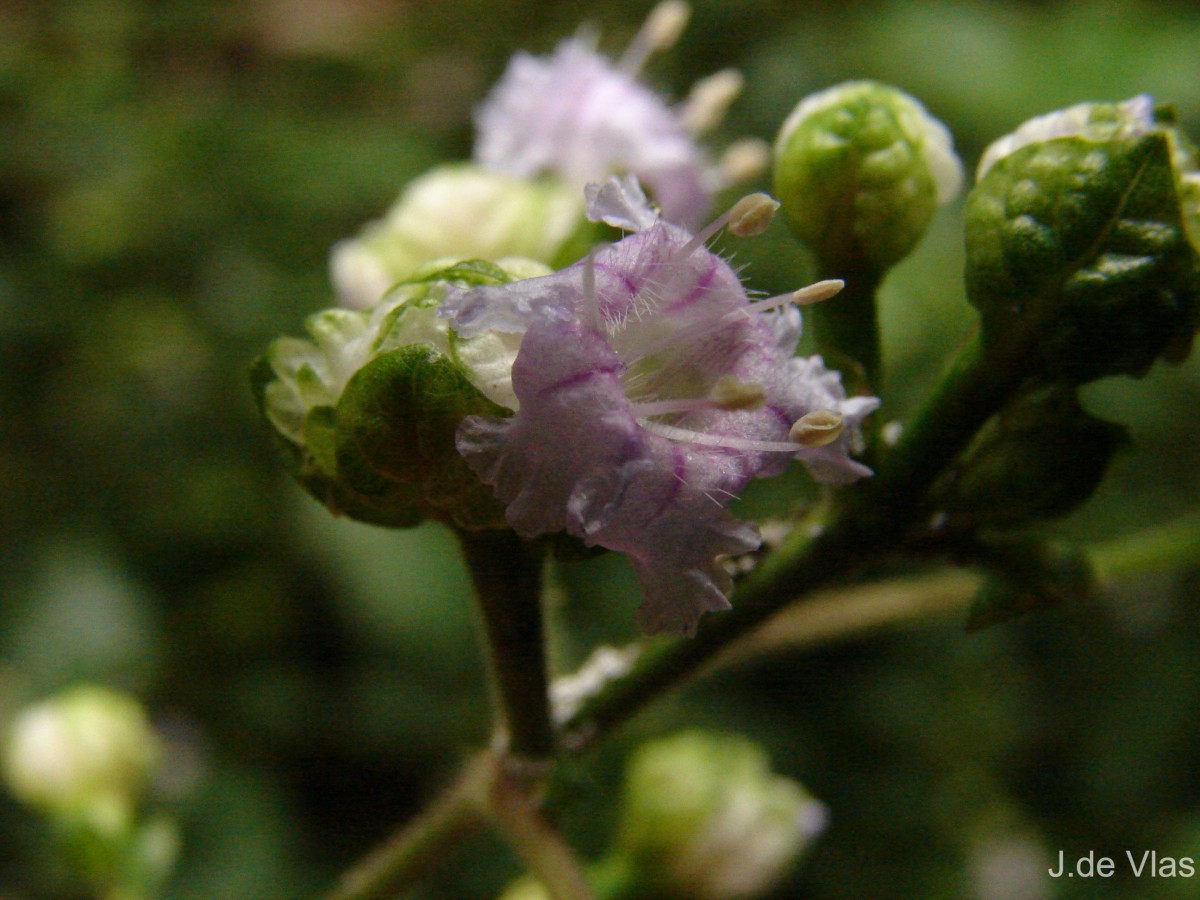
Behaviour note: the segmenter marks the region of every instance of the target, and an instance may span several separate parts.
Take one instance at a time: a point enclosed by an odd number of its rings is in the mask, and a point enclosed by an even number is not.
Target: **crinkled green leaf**
[[[1110,374],[1142,374],[1163,354],[1178,356],[1178,347],[1194,334],[1200,305],[1200,265],[1185,230],[1168,137],[1161,132],[1105,142],[1068,137],[1029,145],[1000,160],[972,192],[967,207],[967,284],[969,299],[982,312],[984,341],[990,348],[1019,347],[1032,375],[1080,384]]]

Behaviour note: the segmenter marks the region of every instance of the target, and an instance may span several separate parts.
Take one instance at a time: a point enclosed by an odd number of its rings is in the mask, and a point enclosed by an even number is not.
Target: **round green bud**
[[[967,200],[967,296],[982,314],[985,348],[1012,357],[1042,379],[1080,384],[1109,374],[1143,374],[1160,356],[1175,361],[1187,355],[1200,313],[1200,265],[1189,230],[1195,219],[1194,175],[1180,168],[1192,159],[1187,143],[1145,97],[1120,104],[1087,104],[1033,120],[985,152],[980,181]]]
[[[549,272],[545,266],[531,261],[514,261],[504,268],[477,259],[425,274],[423,280],[398,286],[370,310],[329,309],[313,316],[305,324],[311,338],[278,339],[255,365],[251,379],[262,413],[273,426],[298,481],[330,510],[368,523],[405,528],[430,517],[467,528],[505,527],[502,505],[469,469],[455,447],[455,434],[462,419],[469,414],[506,415],[518,405],[511,384],[511,370],[521,336],[491,332],[466,340],[458,338],[436,311],[449,285],[497,284]]]
[[[356,237],[337,243],[331,254],[332,277],[340,306],[365,309],[378,302],[393,285],[410,280],[438,260],[489,259],[503,264],[510,258],[525,258],[558,267],[581,257],[587,250],[596,227],[586,221],[584,193],[552,178],[526,179],[500,174],[469,163],[439,166],[410,183],[384,218],[367,224]]]
[[[760,895],[783,877],[826,823],[826,810],[797,783],[772,773],[765,753],[746,738],[693,731],[648,743],[637,751],[627,774],[624,808],[615,856],[624,859],[635,873],[634,879],[652,890],[649,895],[727,900]]]
[[[3,755],[4,780],[12,794],[20,801],[46,814],[87,822],[106,834],[123,832],[131,825],[133,809],[162,760],[163,747],[140,704],[129,696],[98,686],[80,686],[19,711],[9,728]]]
[[[825,272],[847,271],[863,265],[881,273],[907,256],[923,236],[936,207],[957,197],[962,181],[962,166],[953,149],[951,136],[943,124],[931,117],[918,101],[894,88],[868,80],[839,85],[804,99],[782,125],[774,147],[775,192],[796,235],[816,253]]]

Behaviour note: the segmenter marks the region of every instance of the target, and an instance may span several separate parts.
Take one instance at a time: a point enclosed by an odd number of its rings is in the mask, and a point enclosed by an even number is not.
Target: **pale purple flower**
[[[780,474],[794,457],[803,461],[818,480],[837,483],[855,480],[871,471],[848,456],[857,425],[879,402],[874,398],[846,398],[837,374],[826,370],[819,358],[794,359],[801,321],[790,296],[750,303],[735,272],[703,244],[728,215],[697,236],[653,216],[632,177],[588,191],[591,217],[640,230],[559,273],[500,286],[452,290],[439,309],[463,338],[493,331],[523,334],[511,376],[518,407],[512,418],[468,417],[459,428],[457,444],[469,465],[506,505],[508,523],[526,538],[564,530],[591,544],[627,553],[644,589],[638,619],[644,630],[693,632],[702,612],[727,608],[731,580],[718,557],[750,551],[760,544],[756,528],[735,518],[726,508],[752,478]]]
[[[685,4],[669,2],[662,4],[623,59],[615,65],[595,50],[591,41],[578,38],[565,41],[547,58],[518,52],[476,116],[477,136],[474,159],[485,167],[521,178],[550,173],[577,187],[620,173],[634,173],[650,192],[667,220],[691,227],[697,225],[707,213],[713,193],[724,185],[726,177],[694,140],[696,134],[714,125],[740,89],[740,75],[728,70],[700,83],[687,102],[674,108],[636,79],[637,70],[650,52],[674,40],[687,16]]]

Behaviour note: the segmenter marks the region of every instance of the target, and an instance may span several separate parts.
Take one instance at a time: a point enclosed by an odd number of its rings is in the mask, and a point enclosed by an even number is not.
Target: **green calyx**
[[[988,351],[1028,367],[1030,377],[1079,384],[1112,374],[1141,375],[1161,356],[1175,361],[1187,355],[1200,310],[1200,261],[1189,237],[1180,191],[1175,139],[1164,129],[1098,141],[1089,136],[1062,137],[1028,144],[997,160],[967,200],[967,295],[982,315],[983,338]]]
[[[458,339],[436,313],[449,285],[505,284],[516,273],[476,259],[430,273],[422,280],[396,287],[380,305],[368,311],[330,310],[311,316],[306,325],[312,340],[282,338],[252,367],[252,385],[262,413],[273,426],[292,473],[303,487],[334,513],[388,527],[410,527],[429,517],[468,529],[505,527],[502,505],[469,469],[455,447],[455,433],[467,415],[509,416],[511,387],[504,379],[516,354],[517,336],[490,334],[468,340]],[[515,268],[520,275],[543,274],[544,268],[525,263]]]
[[[1055,385],[1021,396],[990,420],[965,454],[935,488],[931,504],[944,517],[943,527],[952,531],[969,533],[980,529],[1011,528],[1066,514],[1083,504],[1099,486],[1114,455],[1129,443],[1127,428],[1092,416],[1080,405],[1075,387]]]

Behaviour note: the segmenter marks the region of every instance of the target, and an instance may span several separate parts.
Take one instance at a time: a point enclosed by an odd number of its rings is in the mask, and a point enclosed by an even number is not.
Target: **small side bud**
[[[1056,385],[1022,397],[990,421],[952,471],[936,488],[932,505],[944,513],[944,527],[972,530],[1015,527],[1066,514],[1083,504],[1095,492],[1115,455],[1130,443],[1127,428],[1090,415],[1080,405],[1075,387]]]
[[[81,685],[25,708],[10,722],[2,752],[3,779],[15,798],[45,816],[62,845],[63,856],[94,889],[89,896],[120,897],[156,897],[172,871],[179,849],[179,830],[168,813],[146,811],[150,790],[165,761],[164,743],[137,699],[101,686]]]
[[[864,262],[881,274],[910,253],[925,232],[936,207],[955,198],[962,183],[962,165],[953,150],[950,133],[913,98],[892,87],[869,81],[856,81],[837,86],[803,100],[784,123],[775,142],[774,187],[795,234],[816,253],[825,272],[849,271],[849,265]]]

